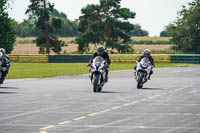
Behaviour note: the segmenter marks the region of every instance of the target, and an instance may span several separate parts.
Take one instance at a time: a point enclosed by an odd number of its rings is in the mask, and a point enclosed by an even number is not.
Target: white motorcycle
[[[146,58],[144,58],[139,62],[138,62],[136,67],[135,78],[137,82],[137,88],[139,89],[143,87],[143,83],[144,85],[148,80],[149,75],[150,77],[150,73],[152,69],[152,66],[149,59],[145,57]]]
[[[107,66],[105,60],[100,56],[98,56],[93,59],[93,63],[90,65],[91,69],[90,68],[91,77],[90,75],[91,82],[93,85],[93,92],[101,92],[102,90],[103,85],[104,87],[106,75],[106,70]]]

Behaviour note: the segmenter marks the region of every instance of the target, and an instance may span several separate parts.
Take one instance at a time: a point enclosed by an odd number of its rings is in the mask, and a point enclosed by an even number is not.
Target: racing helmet
[[[102,56],[105,51],[105,47],[101,45],[101,47],[100,45],[97,49],[97,54],[98,56]]]
[[[6,50],[4,48],[0,48],[0,53],[1,51],[4,55],[6,52]]]
[[[144,55],[145,57],[149,57],[151,53],[152,52],[148,49],[145,49],[144,51]]]

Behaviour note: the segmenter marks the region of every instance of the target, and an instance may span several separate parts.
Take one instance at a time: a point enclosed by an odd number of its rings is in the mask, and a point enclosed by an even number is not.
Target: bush
[[[130,44],[153,44],[157,45],[166,44],[173,44],[172,41],[168,41],[160,40],[156,41],[148,40],[141,40],[137,41],[134,40],[130,41]]]

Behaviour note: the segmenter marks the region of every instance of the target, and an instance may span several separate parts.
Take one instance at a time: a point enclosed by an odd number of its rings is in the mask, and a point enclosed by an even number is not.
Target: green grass
[[[41,64],[35,63],[12,63],[11,66],[9,73],[7,76],[8,79],[28,78],[44,78],[49,77],[64,76],[68,76],[75,75],[84,74],[89,72],[89,68],[86,63],[62,63],[64,64],[59,63],[55,64],[55,63],[46,63]],[[133,69],[134,64],[111,64],[110,71],[117,70]],[[158,68],[163,67],[174,67],[179,66],[180,64],[156,64],[157,69]],[[182,64],[180,65],[182,66],[189,66],[189,64]]]

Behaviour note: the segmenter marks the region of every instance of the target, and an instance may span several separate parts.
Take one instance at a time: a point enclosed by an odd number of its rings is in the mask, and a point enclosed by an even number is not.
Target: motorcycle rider
[[[149,49],[145,49],[144,52],[145,53],[141,56],[140,57],[138,60],[137,62],[136,60],[136,64],[134,69],[136,70],[137,64],[139,62],[144,58],[146,58],[144,57],[148,58],[152,66],[153,69],[155,66],[154,60],[152,56],[151,55],[151,51]],[[153,73],[153,70],[151,68],[150,74],[148,78],[150,81],[150,77]]]
[[[108,53],[105,51],[105,47],[101,45],[101,46],[98,47],[97,50],[93,55],[89,61],[89,64],[88,64],[90,67],[93,62],[93,59],[98,56],[104,57],[103,58],[106,62],[107,63],[106,66],[107,64],[106,69],[106,73],[105,82],[108,82],[108,72],[109,72],[107,68],[109,68],[109,66],[111,63]]]
[[[4,48],[1,48],[0,51],[0,59],[2,63],[1,65],[2,67],[2,71],[1,69],[2,73],[2,74],[0,78],[0,84],[3,84],[4,81],[7,74],[8,74],[10,66],[10,60],[8,54],[7,56]]]

